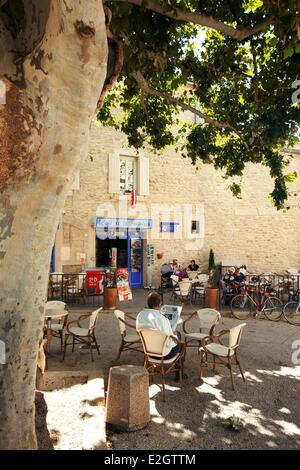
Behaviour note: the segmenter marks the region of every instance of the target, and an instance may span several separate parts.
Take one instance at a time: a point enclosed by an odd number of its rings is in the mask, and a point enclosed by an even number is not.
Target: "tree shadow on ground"
[[[162,402],[162,395],[160,387],[161,380],[158,375],[150,389],[150,401],[151,421],[146,429],[132,433],[118,434],[113,441],[114,449],[186,449],[297,449],[300,444],[300,418],[298,400],[299,382],[300,378],[294,366],[284,367],[277,365],[262,368],[255,364],[246,371],[246,384],[242,380],[240,374],[234,373],[235,391],[231,389],[230,375],[226,367],[218,367],[218,373],[214,374],[211,369],[206,370],[203,385],[199,379],[199,358],[198,354],[188,353],[186,368],[189,372],[189,381],[181,385],[167,378],[166,395],[166,402]],[[241,425],[238,430],[233,427],[231,417],[239,418]]]
[[[36,412],[35,415],[35,422],[38,447],[39,450],[54,450],[53,442],[54,436],[51,438],[47,425],[47,419],[46,421],[48,409],[42,392],[36,392],[35,399]]]

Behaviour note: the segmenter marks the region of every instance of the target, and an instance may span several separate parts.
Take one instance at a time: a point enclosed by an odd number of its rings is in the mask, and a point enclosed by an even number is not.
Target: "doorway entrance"
[[[103,239],[96,238],[96,254],[97,266],[99,267],[103,266],[107,267],[111,265],[112,252],[112,248],[117,248],[117,266],[121,268],[128,268],[127,243],[127,239],[121,239],[117,238],[115,239],[111,239],[107,238],[103,240]]]
[[[106,238],[104,239],[96,237],[96,255],[97,267],[107,266],[105,267],[111,266],[112,252],[112,248],[117,248],[117,267],[122,268],[128,268],[130,283],[131,288],[140,288],[143,284],[143,239],[141,234],[137,233],[135,235],[128,233],[127,238]]]

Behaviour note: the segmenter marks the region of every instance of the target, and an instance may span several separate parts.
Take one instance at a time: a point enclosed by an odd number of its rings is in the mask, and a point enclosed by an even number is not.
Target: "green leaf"
[[[287,183],[292,183],[296,181],[297,177],[297,173],[295,172],[291,172],[287,174],[286,174],[284,178]]]
[[[284,59],[286,59],[290,57],[294,54],[294,48],[291,46],[287,47],[284,51]]]
[[[243,7],[246,12],[254,12],[258,9],[263,6],[263,1],[261,0],[244,0],[243,3]]]

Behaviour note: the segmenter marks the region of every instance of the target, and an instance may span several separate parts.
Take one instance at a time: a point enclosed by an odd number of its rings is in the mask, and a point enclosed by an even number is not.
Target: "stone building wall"
[[[158,283],[160,265],[176,257],[181,265],[186,265],[194,258],[203,269],[207,268],[209,249],[213,249],[217,261],[226,260],[238,260],[244,262],[251,272],[259,272],[270,271],[281,272],[290,267],[300,267],[300,185],[299,181],[292,184],[291,189],[294,195],[290,201],[291,210],[285,212],[276,210],[268,200],[267,196],[272,189],[272,182],[267,169],[261,166],[249,164],[243,177],[242,199],[235,199],[227,187],[230,183],[210,166],[200,164],[198,170],[171,148],[159,155],[143,151],[150,159],[150,196],[138,196],[136,209],[131,209],[129,197],[108,193],[108,155],[117,149],[126,148],[126,137],[121,133],[113,129],[94,124],[92,128],[89,153],[80,170],[80,190],[73,190],[66,202],[62,222],[57,236],[56,251],[56,270],[72,268],[91,267],[95,266],[95,236],[94,221],[96,216],[119,217],[118,208],[121,203],[127,217],[136,218],[152,218],[155,225],[154,230],[149,230],[147,242],[154,244],[155,254],[155,263],[153,269],[153,282]],[[187,239],[182,215],[185,207],[200,211],[202,236],[195,239]],[[157,228],[160,221],[179,221],[179,233],[171,234],[161,234]],[[290,170],[296,170],[300,175],[300,156],[296,155],[290,164]],[[80,260],[81,253],[85,254],[86,260]],[[162,254],[162,258],[158,260],[156,254]],[[158,216],[158,211],[163,212]]]

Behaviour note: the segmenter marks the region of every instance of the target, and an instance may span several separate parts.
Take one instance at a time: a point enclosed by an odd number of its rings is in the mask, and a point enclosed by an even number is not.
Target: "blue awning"
[[[97,217],[95,221],[95,229],[114,229],[118,228],[122,229],[143,230],[147,230],[152,228],[152,219],[145,219],[123,218],[105,218]]]

